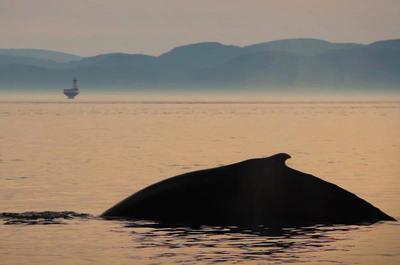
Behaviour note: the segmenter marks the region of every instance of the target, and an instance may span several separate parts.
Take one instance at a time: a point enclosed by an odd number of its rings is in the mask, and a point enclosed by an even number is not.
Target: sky
[[[242,46],[255,43],[288,38],[318,38],[336,42],[350,42],[369,43],[379,40],[400,38],[400,0],[156,0],[96,0],[0,0],[0,29],[1,39],[0,48],[32,48],[56,50],[86,56],[113,52],[140,53],[158,55],[180,45],[206,41],[214,41]]]

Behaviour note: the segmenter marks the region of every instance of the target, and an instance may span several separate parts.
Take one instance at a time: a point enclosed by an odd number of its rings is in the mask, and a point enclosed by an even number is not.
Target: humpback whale
[[[309,174],[298,171],[287,166],[284,162],[291,157],[283,152],[269,157],[252,159],[229,165],[186,173],[161,181],[135,193],[104,212],[102,216],[108,218],[128,218],[146,220],[151,220],[166,224],[255,226],[260,225],[275,227],[303,226],[317,224],[351,224],[372,223],[383,220],[396,220],[364,200],[336,185]]]

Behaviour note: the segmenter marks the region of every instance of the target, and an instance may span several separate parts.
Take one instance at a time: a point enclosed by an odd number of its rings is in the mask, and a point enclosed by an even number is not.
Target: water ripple
[[[2,223],[6,225],[21,224],[27,224],[31,225],[38,224],[44,225],[53,224],[61,224],[65,223],[61,220],[70,220],[76,218],[86,219],[91,218],[91,215],[84,213],[79,213],[71,211],[44,211],[40,212],[31,211],[27,212],[18,213],[10,212],[0,212],[0,219],[4,222]]]
[[[133,249],[148,249],[142,253],[153,253],[151,257],[141,257],[142,259],[159,260],[163,258],[173,258],[175,263],[187,264],[208,263],[230,263],[234,260],[236,263],[249,262],[288,263],[299,260],[306,253],[325,251],[342,251],[333,245],[336,241],[346,240],[346,232],[362,229],[368,229],[368,226],[361,225],[345,226],[347,225],[328,226],[318,225],[307,227],[279,228],[259,227],[243,228],[232,226],[227,227],[213,226],[187,227],[173,227],[151,222],[135,221],[120,221],[122,230],[128,230],[132,238]],[[191,257],[190,262],[187,257]]]

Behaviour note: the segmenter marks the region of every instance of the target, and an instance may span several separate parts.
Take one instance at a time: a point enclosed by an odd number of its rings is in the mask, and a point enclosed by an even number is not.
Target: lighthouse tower
[[[64,89],[63,91],[65,96],[66,95],[68,98],[69,99],[74,99],[79,93],[79,89],[77,85],[77,80],[75,77],[73,80],[73,88],[68,89]]]

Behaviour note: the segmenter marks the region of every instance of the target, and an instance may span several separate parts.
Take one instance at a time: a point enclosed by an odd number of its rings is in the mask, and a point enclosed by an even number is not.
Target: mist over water
[[[164,90],[151,89],[140,91],[136,91],[131,88],[121,89],[104,89],[80,87],[80,93],[74,100],[70,100],[64,95],[62,91],[65,87],[46,89],[8,89],[0,92],[0,102],[38,102],[61,103],[75,103],[98,102],[108,103],[112,102],[119,103],[130,102],[134,103],[143,102],[156,102],[163,103],[174,102],[178,103],[187,102],[219,102],[223,103],[242,102],[281,102],[299,102],[303,103],[310,102],[358,102],[362,103],[374,101],[400,101],[400,93],[396,91],[380,91],[379,87],[371,91],[362,91],[354,88],[350,88],[345,91],[340,91],[334,92],[333,88],[326,91],[304,91],[299,88],[297,92],[291,91],[286,91],[277,89],[272,91],[265,91],[265,88],[252,89],[240,91],[225,91],[220,89],[216,89],[212,91],[206,90],[197,90],[192,88]]]
[[[108,95],[82,92],[74,101],[65,99],[60,90],[45,94],[0,96],[0,257],[5,264],[52,264],[155,264],[164,263],[199,264],[212,263],[239,264],[335,263],[350,264],[397,264],[400,257],[398,240],[400,228],[397,222],[388,222],[365,226],[319,226],[273,230],[266,227],[246,231],[233,227],[163,227],[153,222],[105,220],[96,217],[119,200],[153,183],[180,173],[227,164],[250,158],[267,156],[281,152],[289,153],[292,157],[288,162],[289,166],[312,174],[334,183],[360,196],[394,217],[400,219],[400,187],[398,158],[400,154],[400,140],[397,135],[400,128],[400,99],[386,95],[370,97],[363,95],[320,97],[273,95],[234,96],[228,95],[193,95],[181,93],[165,96],[158,94],[126,94]]]

